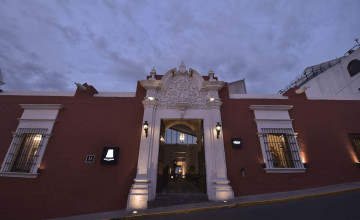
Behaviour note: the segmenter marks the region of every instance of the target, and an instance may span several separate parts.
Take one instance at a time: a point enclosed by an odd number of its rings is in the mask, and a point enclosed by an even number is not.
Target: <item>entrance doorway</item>
[[[203,138],[203,121],[199,119],[161,119],[159,153],[157,179],[157,194],[206,194],[206,184],[205,161]]]

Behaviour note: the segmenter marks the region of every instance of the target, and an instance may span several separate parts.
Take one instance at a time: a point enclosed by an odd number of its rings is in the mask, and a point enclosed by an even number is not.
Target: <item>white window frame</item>
[[[268,161],[267,152],[265,144],[265,139],[263,129],[291,129],[293,132],[292,121],[293,121],[290,117],[288,111],[294,106],[288,105],[251,105],[250,109],[254,111],[255,117],[255,121],[257,125],[259,139],[261,147],[264,162],[266,166],[264,169],[267,173],[303,173],[307,170],[302,163],[293,168],[274,168],[270,161]],[[298,144],[296,140],[296,133],[293,133],[295,139],[295,143],[293,147],[297,152],[302,162],[301,153]]]
[[[64,107],[60,104],[19,104],[24,110],[21,118],[19,118],[19,124],[17,128],[16,132],[13,133],[14,137],[9,148],[2,165],[0,171],[0,176],[7,177],[35,178],[38,176],[38,168],[39,168],[50,137],[52,130],[57,118],[59,110]],[[30,172],[14,172],[8,171],[12,165],[4,164],[11,161],[11,164],[16,156],[17,155],[13,155],[12,148],[16,139],[16,135],[18,135],[21,129],[47,129],[45,134],[42,135],[43,139],[42,141],[42,145],[38,152],[36,157],[33,162],[34,164],[30,171]]]

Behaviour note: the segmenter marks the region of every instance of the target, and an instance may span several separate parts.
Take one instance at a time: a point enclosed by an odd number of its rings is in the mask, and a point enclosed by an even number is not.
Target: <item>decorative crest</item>
[[[155,80],[156,72],[155,67],[153,67],[150,72],[151,77],[150,80]]]
[[[216,81],[214,78],[215,72],[210,68],[208,75],[210,77],[209,81]]]
[[[184,74],[185,73],[187,72],[186,67],[183,61],[182,60],[180,67],[179,68],[179,72]]]

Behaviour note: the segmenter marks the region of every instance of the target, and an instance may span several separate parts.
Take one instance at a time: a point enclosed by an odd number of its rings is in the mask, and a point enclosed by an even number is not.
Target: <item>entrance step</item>
[[[207,194],[189,194],[169,193],[160,193],[156,194],[155,200],[151,201],[148,202],[148,207],[151,208],[161,207],[178,205],[196,203],[206,202],[208,201],[207,196]]]

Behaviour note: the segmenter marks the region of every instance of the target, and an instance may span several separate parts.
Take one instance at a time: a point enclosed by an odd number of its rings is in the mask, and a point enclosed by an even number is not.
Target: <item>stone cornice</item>
[[[158,102],[157,100],[151,100],[145,99],[147,100],[143,100],[142,102],[144,106],[144,108],[155,108],[157,106]]]
[[[60,104],[20,104],[20,105],[23,109],[40,110],[59,110],[63,108],[64,106]]]
[[[251,105],[249,108],[252,110],[285,110],[287,111],[289,110],[294,106],[290,105]]]
[[[225,82],[223,81],[205,81],[203,82],[202,83],[202,89],[205,90],[216,90],[218,91],[224,86]]]
[[[0,172],[0,176],[3,177],[9,177],[26,178],[35,178],[40,174],[38,173],[27,173],[11,172]]]
[[[209,108],[216,108],[220,109],[220,108],[223,103],[219,100],[214,100],[216,101],[207,101],[206,103],[206,107]]]
[[[265,172],[268,173],[305,173],[306,169],[307,168],[264,168]]]
[[[141,80],[140,83],[145,89],[160,89],[163,83],[163,81],[161,80]]]

